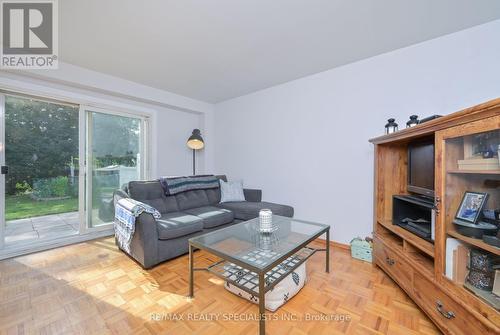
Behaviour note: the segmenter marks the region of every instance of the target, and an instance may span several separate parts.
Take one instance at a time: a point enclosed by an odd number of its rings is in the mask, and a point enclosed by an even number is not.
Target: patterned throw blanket
[[[160,178],[160,182],[167,196],[176,194],[192,190],[219,188],[219,180],[213,175],[199,175],[201,176],[179,177],[164,177]]]
[[[156,220],[157,219],[161,218],[161,213],[151,206],[129,198],[122,198],[117,203],[115,207],[115,214],[114,227],[116,240],[117,240],[120,247],[127,252],[130,253],[130,244],[135,231],[135,222],[137,217],[144,212],[152,214]]]

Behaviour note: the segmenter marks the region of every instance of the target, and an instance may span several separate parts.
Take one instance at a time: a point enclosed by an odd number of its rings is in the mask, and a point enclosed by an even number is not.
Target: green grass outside
[[[34,200],[28,195],[22,195],[12,196],[6,195],[5,203],[6,207],[6,221],[47,215],[64,213],[78,211],[78,198],[73,198],[61,200],[39,201]]]

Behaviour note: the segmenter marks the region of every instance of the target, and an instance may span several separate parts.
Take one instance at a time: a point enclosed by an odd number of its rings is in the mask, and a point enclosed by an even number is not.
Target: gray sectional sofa
[[[246,201],[221,203],[220,188],[189,191],[170,196],[166,196],[160,182],[156,181],[132,181],[122,190],[114,191],[114,203],[125,197],[129,197],[155,207],[163,216],[156,221],[151,214],[143,213],[136,219],[136,229],[130,247],[129,255],[145,268],[150,268],[160,263],[184,254],[188,252],[188,238],[226,227],[230,225],[257,217],[260,209],[269,208],[277,215],[293,217],[294,209],[289,206],[260,201],[262,197],[262,190],[250,189],[245,189],[244,193]],[[227,180],[225,176],[218,176],[219,179]]]

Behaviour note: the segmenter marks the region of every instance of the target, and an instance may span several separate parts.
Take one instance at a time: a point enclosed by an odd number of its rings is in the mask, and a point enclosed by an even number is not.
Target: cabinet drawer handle
[[[453,311],[449,311],[445,312],[443,307],[443,303],[441,301],[437,300],[436,303],[436,308],[439,313],[443,316],[448,319],[452,319],[455,318],[455,314]]]
[[[395,261],[394,260],[389,258],[390,257],[386,257],[386,263],[391,266],[395,264]]]

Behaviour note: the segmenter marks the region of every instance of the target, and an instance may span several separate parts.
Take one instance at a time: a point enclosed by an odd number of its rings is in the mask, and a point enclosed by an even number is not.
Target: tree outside
[[[9,170],[6,181],[6,195],[14,195],[32,190],[34,185],[38,181],[62,176],[69,177],[70,164],[78,161],[79,148],[78,139],[78,107],[63,105],[17,97],[7,96],[5,101],[6,155],[6,160]]]

